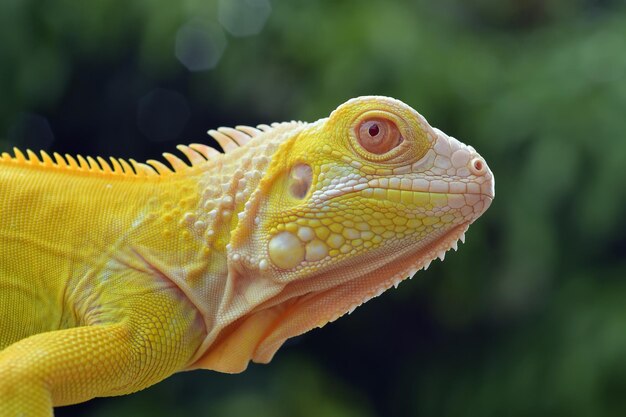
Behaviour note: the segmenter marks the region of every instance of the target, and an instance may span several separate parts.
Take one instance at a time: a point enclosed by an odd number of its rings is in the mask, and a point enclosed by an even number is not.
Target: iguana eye
[[[398,128],[393,122],[382,118],[371,118],[365,120],[359,124],[356,131],[358,143],[368,152],[379,155],[386,153],[398,146],[402,141],[402,137]]]

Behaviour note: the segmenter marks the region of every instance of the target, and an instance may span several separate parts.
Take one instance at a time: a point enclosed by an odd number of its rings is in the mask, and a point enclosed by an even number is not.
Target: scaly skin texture
[[[0,157],[0,350],[0,416],[50,416],[53,406],[77,403],[94,397],[127,394],[149,386],[178,371],[201,368],[233,373],[243,371],[250,361],[267,363],[286,339],[330,322],[411,275],[463,239],[466,228],[488,208],[494,196],[493,175],[476,151],[428,125],[424,118],[404,104],[391,98],[372,96],[349,100],[326,118],[310,124],[296,122],[210,131],[227,153],[221,154],[203,145],[180,146],[190,165],[169,154],[164,155],[171,167],[157,161],[141,163],[54,155],[15,152]],[[389,124],[398,135],[391,149],[373,153],[362,143],[359,128],[369,120],[385,121],[368,135]]]

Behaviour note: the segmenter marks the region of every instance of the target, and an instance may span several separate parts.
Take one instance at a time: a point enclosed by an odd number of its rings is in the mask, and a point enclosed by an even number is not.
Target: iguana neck
[[[250,279],[259,267],[260,260],[243,258],[232,250],[231,241],[239,223],[243,221],[254,224],[256,212],[252,206],[255,194],[259,189],[259,185],[270,163],[272,154],[278,146],[275,142],[268,140],[256,146],[247,147],[221,156],[213,163],[208,165],[205,171],[194,178],[197,183],[197,203],[195,209],[184,214],[181,220],[191,235],[201,237],[196,246],[196,259],[191,262],[187,261],[184,275],[176,282],[203,314],[208,335],[198,353],[204,352],[215,340],[223,329],[253,309],[255,305],[246,301],[244,286],[255,281]],[[234,265],[244,265],[248,271],[243,281],[240,267],[235,270]]]

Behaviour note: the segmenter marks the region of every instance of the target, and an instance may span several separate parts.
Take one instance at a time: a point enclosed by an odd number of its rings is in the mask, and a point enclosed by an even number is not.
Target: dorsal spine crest
[[[0,162],[5,162],[45,168],[52,168],[74,172],[93,173],[106,175],[144,177],[162,177],[185,172],[203,165],[210,161],[218,162],[223,153],[214,148],[203,144],[194,143],[189,145],[178,145],[177,149],[186,157],[188,163],[180,157],[170,153],[164,153],[163,156],[169,165],[157,160],[150,159],[144,163],[135,160],[110,157],[108,161],[104,158],[78,155],[74,156],[66,154],[53,153],[53,159],[46,151],[40,151],[40,156],[30,149],[26,149],[26,156],[19,148],[13,148],[14,156],[4,151],[0,156]],[[273,123],[271,127],[267,125],[260,125],[256,128],[248,126],[239,125],[234,128],[222,127],[208,132],[219,144],[224,153],[228,153],[245,145],[258,136],[268,132],[284,123]],[[301,124],[301,122],[289,122],[293,124]]]

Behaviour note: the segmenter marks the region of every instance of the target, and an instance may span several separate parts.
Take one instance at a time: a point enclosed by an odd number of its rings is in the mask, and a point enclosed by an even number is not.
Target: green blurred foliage
[[[346,99],[363,93],[396,96],[419,110],[433,125],[478,148],[496,175],[496,198],[492,207],[468,232],[468,243],[446,260],[352,314],[283,348],[269,366],[254,366],[243,375],[231,376],[202,372],[180,374],[141,393],[123,398],[103,399],[59,410],[58,415],[365,416],[617,416],[626,414],[626,187],[623,183],[626,161],[626,7],[619,0],[518,0],[368,1],[346,0],[272,1],[268,20],[259,34],[247,36],[246,28],[231,29],[237,10],[228,9],[230,31],[219,26],[219,2],[194,0],[89,1],[2,0],[0,6],[0,132],[4,149],[16,145],[86,153],[154,157],[178,142],[200,141],[205,129],[223,125],[262,123],[295,118],[317,120]],[[137,127],[138,104],[158,87],[172,90],[187,99],[191,115],[170,141],[155,143]],[[191,72],[176,58],[177,33],[187,24],[225,40],[225,50],[213,70]]]

